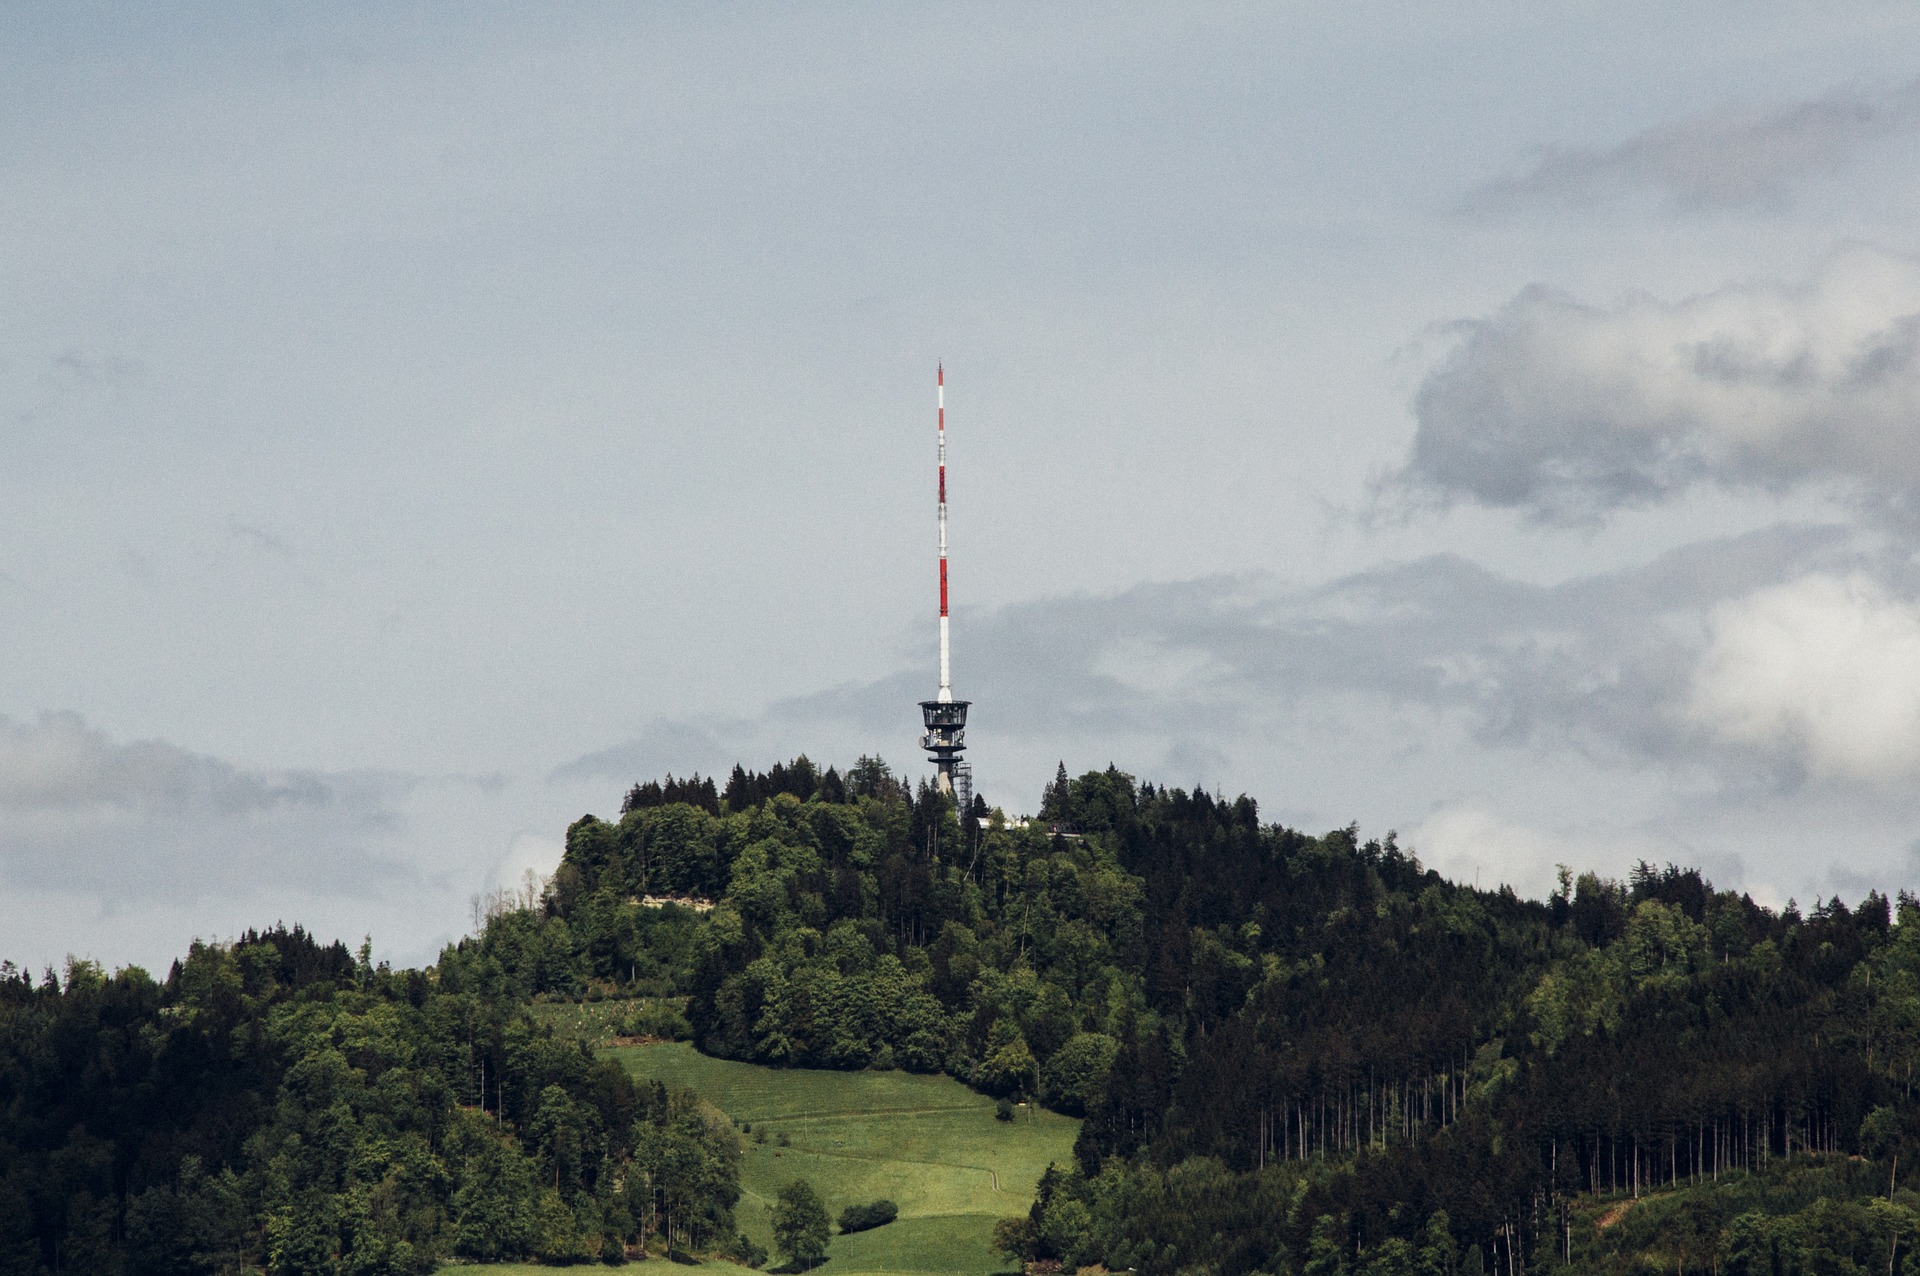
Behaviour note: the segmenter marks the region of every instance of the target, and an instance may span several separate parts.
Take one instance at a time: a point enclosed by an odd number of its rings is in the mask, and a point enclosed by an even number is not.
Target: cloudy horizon
[[[1786,6],[1574,10],[1081,7],[967,10],[426,6],[405,11],[15,10],[0,19],[0,209],[0,636],[0,957],[36,971],[70,954],[161,969],[189,943],[285,919],[416,964],[467,929],[471,896],[553,864],[567,823],[651,775],[876,753],[918,775],[916,704],[932,683],[932,368],[948,369],[956,690],[974,701],[970,756],[989,801],[1030,811],[1057,762],[1256,797],[1266,817],[1316,832],[1357,821],[1453,876],[1543,894],[1559,862],[1620,874],[1638,859],[1687,863],[1770,904],[1920,887],[1920,248],[1908,220],[1920,179],[1920,14],[1866,3],[1831,22]]]

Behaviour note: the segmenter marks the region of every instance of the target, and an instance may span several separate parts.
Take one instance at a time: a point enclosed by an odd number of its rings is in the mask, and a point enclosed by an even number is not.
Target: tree
[[[841,1213],[838,1222],[842,1234],[864,1231],[893,1222],[898,1216],[897,1203],[885,1198],[866,1204],[849,1205]]]
[[[1071,792],[1070,782],[1062,759],[1058,765],[1055,780],[1044,787],[1041,804],[1040,819],[1047,822],[1063,822],[1069,818],[1069,807]]]
[[[1002,1217],[996,1220],[992,1235],[992,1244],[995,1252],[1003,1254],[1017,1262],[1023,1263],[1033,1258],[1037,1245],[1038,1227],[1028,1215]]]
[[[830,1232],[828,1215],[818,1195],[807,1180],[801,1179],[788,1184],[780,1192],[773,1217],[773,1230],[776,1244],[795,1270],[808,1270],[824,1261],[828,1251]]]
[[[1306,1262],[1303,1269],[1305,1276],[1343,1276],[1347,1272],[1342,1235],[1344,1229],[1332,1215],[1321,1215],[1314,1222],[1310,1235]]]
[[[886,762],[877,756],[862,755],[847,773],[844,781],[846,791],[850,796],[892,800],[903,795],[903,789]]]
[[[1103,1034],[1082,1032],[1075,1035],[1051,1055],[1042,1074],[1042,1089],[1050,1105],[1070,1115],[1084,1116],[1104,1097],[1108,1075],[1118,1050],[1118,1042]]]
[[[1900,1146],[1900,1130],[1897,1115],[1891,1107],[1883,1105],[1874,1108],[1863,1120],[1860,1131],[1860,1144],[1862,1152],[1870,1158],[1889,1162],[1888,1187],[1888,1199],[1893,1201]]]
[[[1424,1243],[1419,1250],[1418,1269],[1422,1276],[1452,1276],[1458,1259],[1458,1247],[1451,1234],[1450,1220],[1446,1210],[1437,1210],[1429,1217],[1425,1231]]]
[[[1031,1089],[1035,1079],[1037,1067],[1033,1054],[1015,1024],[1006,1019],[998,1019],[990,1030],[986,1056],[979,1069],[978,1080],[982,1087],[992,1093],[1002,1095],[1023,1093]]]

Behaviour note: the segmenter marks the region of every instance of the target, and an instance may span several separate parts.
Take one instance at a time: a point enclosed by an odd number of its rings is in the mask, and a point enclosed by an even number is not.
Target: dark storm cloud
[[[1884,513],[1912,517],[1920,484],[1920,262],[1860,246],[1835,254],[1805,284],[1752,283],[1669,303],[1642,295],[1599,307],[1539,285],[1525,290],[1493,316],[1457,324],[1458,344],[1415,395],[1418,425],[1409,458],[1384,488],[1389,496],[1517,509],[1542,522],[1596,523],[1618,508],[1659,504],[1701,484],[1779,492],[1810,484],[1832,488]]]
[[[1719,110],[1652,128],[1606,148],[1551,148],[1528,173],[1482,186],[1464,201],[1468,211],[1495,212],[1541,202],[1592,203],[1632,189],[1653,190],[1682,206],[1739,208],[1780,203],[1804,178],[1839,169],[1871,141],[1920,129],[1920,80],[1900,87],[1876,92],[1843,92],[1779,107]]]
[[[411,778],[373,772],[262,771],[245,768],[159,740],[120,743],[73,713],[54,713],[29,724],[0,718],[0,877],[17,885],[78,891],[109,899],[244,894],[267,885],[289,885],[341,894],[364,894],[412,875],[410,870],[382,850],[382,843],[402,827],[399,804],[415,785]]]

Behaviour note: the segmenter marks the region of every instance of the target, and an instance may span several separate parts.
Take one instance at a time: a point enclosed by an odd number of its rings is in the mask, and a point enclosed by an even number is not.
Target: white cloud
[[[1818,573],[1721,604],[1712,614],[1710,640],[1685,709],[1691,720],[1717,739],[1787,757],[1814,775],[1885,783],[1910,776],[1920,765],[1920,607],[1895,597],[1871,579],[1857,573],[1841,577]]]
[[[562,843],[554,838],[521,830],[514,834],[505,853],[494,866],[489,878],[489,888],[518,890],[527,882],[529,873],[540,879],[550,877],[558,868],[564,849]]]
[[[1500,812],[1494,803],[1479,798],[1440,806],[1402,840],[1427,864],[1452,880],[1491,889],[1505,883],[1524,896],[1543,898],[1555,888],[1557,864],[1565,864],[1579,871],[1591,868],[1607,873],[1621,873],[1638,860],[1658,864],[1672,860],[1694,863],[1699,858],[1677,842],[1634,831],[1543,828]],[[1718,866],[1736,880],[1740,875],[1738,862],[1721,859]]]
[[[1658,866],[1670,863],[1699,868],[1710,882],[1722,889],[1756,891],[1762,900],[1777,905],[1789,894],[1754,876],[1754,866],[1739,852],[1694,841],[1700,829],[1676,820],[1611,822],[1568,818],[1561,820],[1517,817],[1500,798],[1483,793],[1441,804],[1400,840],[1426,864],[1452,880],[1491,889],[1506,883],[1522,896],[1545,898],[1557,885],[1557,865],[1623,879],[1639,861]],[[1806,875],[1804,862],[1782,876],[1803,894],[1828,884]],[[1872,883],[1864,877],[1848,886],[1856,894],[1864,894]],[[1762,838],[1747,838],[1744,849],[1766,851]]]
[[[1398,484],[1442,499],[1518,508],[1548,522],[1589,523],[1620,507],[1659,503],[1702,483],[1780,491],[1806,484],[1831,485],[1874,506],[1912,509],[1920,477],[1920,261],[1857,246],[1832,256],[1804,285],[1756,284],[1732,287],[1672,304],[1638,295],[1612,307],[1595,307],[1543,287],[1528,288],[1491,318],[1461,324],[1462,342],[1417,392],[1417,434]]]

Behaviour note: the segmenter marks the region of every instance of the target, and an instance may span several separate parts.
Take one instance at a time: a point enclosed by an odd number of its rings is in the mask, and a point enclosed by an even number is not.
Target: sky
[[[1033,810],[1057,763],[1258,798],[1264,818],[1317,832],[1355,822],[1456,878],[1542,896],[1561,863],[1611,874],[1675,861],[1774,906],[1920,886],[1920,11],[1907,4],[1306,5],[73,5],[0,7],[0,957],[35,971],[75,956],[160,970],[188,946],[286,920],[414,965],[470,929],[474,895],[553,867],[568,823],[654,776],[876,754],[920,777],[917,702],[935,689],[934,366],[946,366],[956,693],[973,701],[968,752],[983,796],[1013,815]]]

